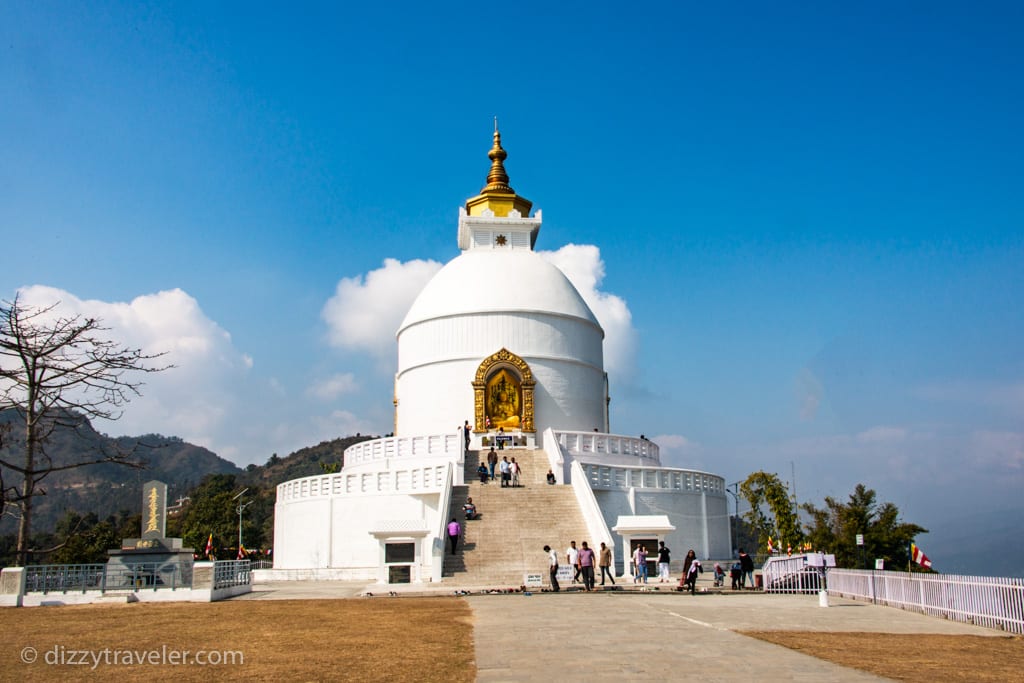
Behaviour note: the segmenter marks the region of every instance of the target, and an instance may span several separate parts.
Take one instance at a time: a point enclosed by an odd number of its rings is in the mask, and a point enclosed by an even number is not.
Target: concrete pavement
[[[862,602],[830,597],[830,607],[820,608],[817,595],[777,595],[751,591],[689,594],[663,590],[647,592],[552,593],[483,595],[477,593],[467,598],[474,615],[474,635],[478,680],[484,683],[539,680],[622,681],[647,679],[725,681],[785,680],[792,681],[877,681],[886,680],[739,634],[743,630],[797,630],[835,633],[836,647],[843,647],[842,632],[1005,635],[997,631]],[[371,589],[376,599],[389,599],[387,592],[361,582],[279,582],[255,585],[253,593],[235,599],[336,599],[357,597]],[[435,586],[416,595],[450,595],[454,587]]]

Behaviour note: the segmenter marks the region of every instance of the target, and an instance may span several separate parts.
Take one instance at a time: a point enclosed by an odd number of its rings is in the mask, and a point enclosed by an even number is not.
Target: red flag
[[[211,532],[208,539],[205,550],[205,556],[209,559],[213,552],[212,534]]]
[[[923,567],[929,569],[933,566],[930,560],[916,544],[911,543],[911,556],[913,561]]]
[[[243,544],[239,544],[237,559],[242,560],[247,558],[247,552]]]

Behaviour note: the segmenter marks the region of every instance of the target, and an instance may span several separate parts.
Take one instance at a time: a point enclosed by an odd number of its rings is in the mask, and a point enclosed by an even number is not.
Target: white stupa
[[[375,580],[384,583],[473,579],[444,564],[445,522],[459,514],[478,461],[492,445],[507,446],[536,472],[548,466],[559,484],[549,488],[534,475],[534,504],[557,505],[561,494],[571,509],[559,514],[563,531],[615,547],[619,573],[628,570],[625,558],[638,543],[674,545],[681,561],[683,547],[694,547],[702,558],[731,556],[727,499],[722,478],[708,473],[662,466],[657,445],[645,439],[609,433],[609,386],[603,363],[603,329],[568,277],[534,251],[541,224],[541,212],[512,190],[503,164],[507,156],[496,127],[486,186],[459,210],[458,245],[461,252],[432,278],[411,306],[397,332],[398,366],[394,384],[395,436],[362,443],[347,450],[341,473],[292,480],[279,486],[275,515],[274,564],[276,578],[326,577]],[[501,558],[515,576],[543,568],[543,559],[525,555]],[[559,534],[551,528],[521,528],[524,538]],[[468,420],[471,427],[466,434],[458,427]],[[485,537],[473,546],[482,554]],[[552,547],[569,540],[551,538]]]

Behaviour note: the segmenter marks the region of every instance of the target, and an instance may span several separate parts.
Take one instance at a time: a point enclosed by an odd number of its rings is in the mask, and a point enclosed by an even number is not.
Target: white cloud
[[[139,348],[145,353],[167,353],[155,364],[176,366],[161,372],[133,377],[143,383],[142,396],[133,399],[118,422],[117,433],[137,435],[148,432],[171,434],[213,449],[224,445],[218,434],[236,402],[235,384],[244,378],[253,364],[252,359],[233,346],[230,334],[204,315],[195,299],[179,288],[138,297],[129,302],[107,302],[96,300],[83,300],[66,291],[46,286],[37,285],[19,289],[20,303],[30,307],[42,307],[58,303],[50,315],[80,315],[98,318],[108,330],[107,334],[111,340],[128,347]],[[96,429],[107,430],[109,426],[99,423]]]
[[[1019,476],[1024,467],[1024,434],[1016,432],[1002,431],[979,430],[972,433],[970,443],[971,458],[976,466],[995,470],[999,472],[1011,471]]]
[[[574,285],[597,318],[605,332],[604,349],[605,368],[611,375],[626,376],[632,374],[636,344],[636,332],[632,325],[631,312],[623,298],[599,290],[605,274],[605,268],[598,246],[569,244],[554,252],[537,252],[543,257],[560,269]]]
[[[699,468],[695,461],[695,457],[701,452],[699,446],[684,436],[676,434],[664,434],[651,437],[651,441],[658,445],[662,464],[666,466],[689,468]]]
[[[316,382],[307,389],[307,394],[316,398],[327,401],[335,399],[342,395],[352,393],[357,390],[359,385],[352,373],[339,373],[332,376]]]
[[[387,258],[381,268],[371,271],[364,277],[343,278],[338,284],[334,295],[324,305],[321,316],[328,326],[328,339],[332,346],[369,352],[382,361],[393,362],[396,355],[395,335],[402,320],[418,294],[442,266],[436,261],[416,260],[403,263],[395,259]]]
[[[959,380],[933,383],[920,386],[912,390],[911,395],[930,401],[955,404],[981,406],[1015,418],[1024,418],[1024,381],[1019,380],[991,381]]]
[[[856,437],[858,441],[866,443],[887,443],[904,441],[908,434],[908,430],[904,428],[881,426],[877,426],[861,432]]]

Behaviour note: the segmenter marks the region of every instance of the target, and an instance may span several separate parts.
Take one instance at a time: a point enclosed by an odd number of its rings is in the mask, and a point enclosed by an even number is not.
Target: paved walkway
[[[750,681],[763,680],[860,682],[886,680],[736,633],[743,630],[804,630],[836,633],[836,647],[842,647],[842,632],[1003,635],[997,631],[861,602],[831,598],[829,608],[820,607],[817,595],[767,595],[759,592],[690,594],[663,591],[646,592],[474,595],[467,598],[473,613],[478,680],[484,683],[542,680],[579,681],[624,681],[657,678],[665,680]],[[333,599],[357,597],[367,589],[366,583],[324,581],[320,582],[279,582],[255,585],[253,593],[234,599]]]

